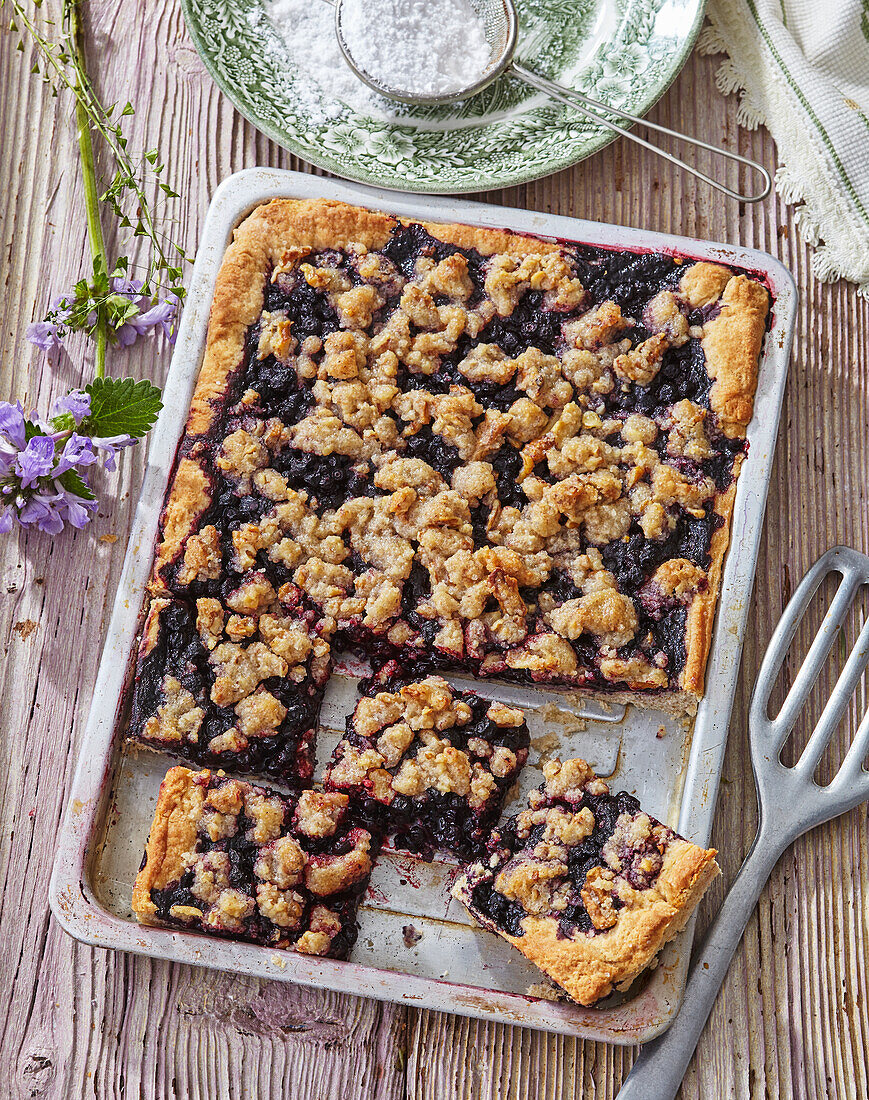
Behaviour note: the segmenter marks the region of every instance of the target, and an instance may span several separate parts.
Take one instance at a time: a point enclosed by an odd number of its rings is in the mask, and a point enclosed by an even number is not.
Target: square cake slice
[[[395,846],[430,858],[435,849],[450,853],[465,862],[478,857],[484,849],[489,826],[497,820],[507,792],[528,757],[529,734],[523,711],[455,690],[441,677],[431,676],[421,681],[392,686],[393,690],[375,692],[360,699],[326,771],[325,787],[347,793],[360,805],[363,818],[393,834]]]
[[[306,954],[346,958],[357,936],[356,912],[369,878],[376,843],[369,832],[352,823],[346,795],[309,790],[290,796],[206,770],[198,772],[174,766],[162,781],[143,863],[133,887],[133,910],[140,923],[196,930]]]
[[[313,751],[319,710],[330,666],[330,645],[317,631],[319,616],[306,606],[297,587],[287,584],[277,593],[262,573],[249,573],[227,599],[228,606],[212,596],[189,601],[157,597],[151,601],[139,650],[129,736],[151,747],[172,752],[195,763],[218,765],[234,772],[258,772],[292,785],[308,785],[313,771]]]
[[[637,799],[625,793],[613,794],[582,759],[555,761],[544,764],[545,782],[529,796],[529,807],[490,834],[487,858],[469,867],[452,890],[481,925],[506,939],[582,1005],[591,1005],[617,988],[624,989],[653,962],[661,948],[683,928],[709,884],[719,872],[714,852],[690,843],[641,810]]]

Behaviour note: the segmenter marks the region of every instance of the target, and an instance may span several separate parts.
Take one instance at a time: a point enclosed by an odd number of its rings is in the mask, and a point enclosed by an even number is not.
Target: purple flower
[[[17,448],[0,435],[0,477],[6,476],[12,468],[19,452]]]
[[[20,449],[24,447],[26,441],[24,412],[20,401],[16,401],[15,405],[7,402],[0,402],[0,431],[11,444]]]
[[[109,337],[123,347],[127,347],[149,331],[159,329],[170,342],[174,342],[174,323],[177,306],[171,299],[156,299],[142,294],[144,283],[140,280],[118,277],[111,279],[111,294],[129,300],[136,308],[138,312],[113,331],[110,326]],[[76,302],[76,290],[55,299],[45,320],[31,323],[26,330],[28,340],[46,352],[62,346],[63,338],[66,334],[66,325],[72,313],[70,305]],[[75,328],[91,329],[96,323],[96,313],[93,309],[83,323],[76,319]]]
[[[129,435],[119,435],[111,437],[96,437],[91,440],[93,447],[102,452],[104,465],[107,470],[112,471],[116,469],[115,457],[118,451],[137,444],[137,440]]]
[[[109,470],[116,470],[118,452],[138,441],[128,433],[92,439],[82,428],[91,412],[91,398],[85,391],[75,390],[54,402],[52,422],[48,424],[35,409],[26,415],[21,403],[0,403],[0,534],[9,533],[17,524],[26,529],[35,529],[50,534],[58,534],[67,526],[85,528],[98,508],[98,502],[90,498],[89,468],[100,462]]]
[[[96,511],[98,505],[95,500],[85,500],[62,488],[59,492],[56,507],[64,516],[67,522],[78,529],[83,528],[90,521],[91,513]]]
[[[144,335],[151,329],[159,327],[168,340],[174,343],[174,334],[172,326],[176,311],[175,303],[165,299],[152,304],[151,308],[145,309],[140,305],[141,312],[131,318],[117,330],[116,337],[119,344],[125,347],[130,345],[139,337]],[[148,304],[148,298],[139,300]]]
[[[40,435],[32,438],[18,455],[16,463],[16,471],[20,478],[21,486],[26,489],[39,478],[45,476],[51,472],[54,463],[55,449],[55,441],[53,437]]]
[[[73,390],[67,395],[56,400],[52,409],[52,416],[57,417],[65,413],[71,414],[75,421],[76,426],[91,413],[91,396],[84,391],[80,390]]]
[[[46,353],[62,346],[62,342],[58,332],[59,327],[58,323],[47,321],[37,321],[28,325],[26,329],[26,338]]]
[[[89,438],[72,433],[68,439],[62,451],[52,472],[55,479],[68,470],[76,466],[86,467],[96,462],[98,457],[94,450],[92,442]]]
[[[49,495],[40,495],[32,497],[19,509],[18,518],[21,525],[25,527],[36,526],[38,530],[52,534],[59,534],[64,528],[64,516],[56,506],[63,499],[60,493]]]

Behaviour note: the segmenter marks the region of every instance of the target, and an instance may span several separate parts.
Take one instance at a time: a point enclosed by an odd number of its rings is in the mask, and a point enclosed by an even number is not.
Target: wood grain
[[[2,939],[0,962],[0,1093],[20,1098],[238,1098],[465,1100],[571,1100],[614,1097],[633,1057],[629,1050],[326,993],[220,975],[78,945],[61,933],[48,914],[46,891],[62,807],[85,716],[145,456],[141,449],[125,458],[90,529],[52,539],[20,534],[3,538],[0,583],[2,737],[0,866]],[[713,836],[725,873],[701,912],[710,914],[752,839],[755,816],[744,716],[761,653],[792,588],[814,557],[836,541],[869,550],[869,304],[847,284],[820,285],[810,277],[809,250],[795,233],[792,213],[777,199],[742,209],[621,139],[591,160],[548,179],[479,197],[488,201],[750,245],[775,253],[792,269],[801,292],[800,316],[742,670]],[[682,1090],[684,1100],[719,1098],[855,1098],[869,1095],[865,1055],[869,1033],[867,895],[869,888],[866,811],[862,808],[802,839],[782,859],[749,927]],[[42,406],[82,378],[83,348],[77,345],[50,370],[24,339],[25,323],[42,315],[50,299],[85,270],[86,242],[70,105],[30,77],[31,53],[16,54],[13,34],[0,33],[0,242],[2,362],[0,399],[15,395]],[[107,99],[136,102],[130,147],[158,146],[167,154],[172,181],[184,198],[172,208],[177,234],[193,252],[210,194],[228,173],[257,164],[308,169],[253,130],[215,88],[190,44],[176,3],[95,0],[87,9],[96,82]],[[695,55],[651,117],[775,165],[775,150],[767,132],[748,133],[736,126],[736,103],[721,98],[713,85],[714,60]],[[170,358],[160,343],[146,341],[112,359],[112,370],[161,379]],[[840,752],[858,716],[854,706],[836,740]]]

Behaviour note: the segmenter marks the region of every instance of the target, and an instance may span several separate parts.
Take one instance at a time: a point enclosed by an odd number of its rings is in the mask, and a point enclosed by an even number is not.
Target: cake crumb
[[[540,999],[555,1002],[566,1002],[570,1000],[563,991],[553,984],[545,982],[540,982],[528,986],[526,990],[527,995]]]
[[[406,947],[410,948],[414,946],[421,940],[423,933],[419,931],[412,925],[405,925],[402,929],[403,939]]]

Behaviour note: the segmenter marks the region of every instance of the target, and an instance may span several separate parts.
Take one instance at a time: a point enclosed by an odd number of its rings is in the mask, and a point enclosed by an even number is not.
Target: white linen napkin
[[[845,278],[858,283],[861,294],[869,298],[869,0],[710,0],[707,13],[711,25],[704,30],[698,44],[702,54],[726,53],[728,57],[717,72],[717,85],[724,95],[740,92],[739,124],[752,129],[766,124],[777,145],[781,165],[776,174],[776,187],[785,202],[799,204],[794,217],[801,235],[813,246],[812,271],[822,282]]]

